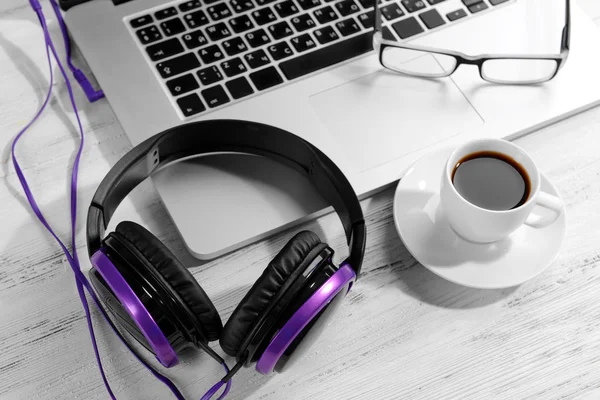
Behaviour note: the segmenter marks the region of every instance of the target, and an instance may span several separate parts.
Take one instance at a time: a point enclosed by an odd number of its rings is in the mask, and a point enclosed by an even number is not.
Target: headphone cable
[[[71,71],[74,77],[79,84],[82,90],[90,103],[92,103],[105,97],[104,92],[100,89],[96,90],[90,81],[81,70],[74,66],[72,60],[71,49],[72,49],[70,37],[59,7],[56,0],[49,0],[55,14],[63,36],[66,55],[67,66]]]
[[[210,400],[223,385],[225,385],[225,388],[223,392],[216,400],[222,400],[228,393],[230,389],[232,377],[239,371],[245,362],[241,361],[236,363],[234,367],[230,371],[226,368],[226,373],[225,377],[215,384],[200,400]],[[222,364],[226,367],[225,363]]]
[[[32,210],[38,219],[60,246],[75,276],[75,282],[84,311],[96,359],[103,382],[112,400],[117,400],[106,377],[102,364],[96,340],[91,317],[91,312],[85,294],[86,290],[113,331],[125,346],[141,364],[145,366],[155,377],[168,387],[178,400],[185,400],[183,396],[173,383],[165,376],[161,374],[150,365],[134,350],[120,333],[107,314],[82,271],[76,249],[77,184],[79,166],[84,144],[84,132],[69,79],[53,44],[39,0],[29,0],[30,4],[37,16],[43,30],[50,77],[48,91],[44,101],[34,116],[15,137],[12,144],[11,153],[15,170],[25,195]],[[26,131],[35,123],[45,109],[52,94],[54,79],[50,52],[54,56],[60,71],[64,78],[74,112],[77,120],[80,136],[80,141],[71,172],[70,198],[71,208],[71,240],[72,254],[52,228],[45,218],[35,199],[16,157],[16,148],[17,144]],[[223,398],[229,390],[230,382],[228,382],[226,389],[219,399]],[[230,374],[227,365],[223,362],[226,373]],[[65,29],[62,33],[66,35]],[[54,0],[49,0],[54,4]]]

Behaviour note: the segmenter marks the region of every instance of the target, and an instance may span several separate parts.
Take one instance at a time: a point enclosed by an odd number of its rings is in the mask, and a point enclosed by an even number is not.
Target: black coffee
[[[490,151],[482,151],[470,154],[464,157],[455,165],[452,175],[452,181],[458,193],[469,202],[482,208],[498,211],[507,210],[519,207],[526,202],[530,195],[531,185],[529,177],[526,171],[517,161],[502,153]]]

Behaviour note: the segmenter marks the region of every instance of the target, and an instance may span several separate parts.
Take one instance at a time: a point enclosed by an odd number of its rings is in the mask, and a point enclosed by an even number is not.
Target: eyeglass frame
[[[379,5],[379,0],[374,0],[374,23],[373,46],[379,53],[379,63],[386,68],[398,73],[410,76],[435,78],[451,76],[457,69],[461,65],[477,65],[481,79],[493,83],[521,85],[526,85],[537,84],[547,82],[555,78],[559,71],[565,64],[569,55],[570,50],[571,28],[571,4],[570,0],[565,0],[565,25],[562,30],[561,49],[559,54],[524,55],[512,54],[483,54],[475,56],[471,56],[458,51],[448,50],[443,50],[419,45],[405,44],[383,38],[382,31],[382,14]],[[386,66],[383,60],[384,49],[388,47],[419,51],[453,57],[456,61],[454,68],[449,72],[434,76],[423,75],[401,72]],[[507,60],[505,59],[528,60],[543,60],[554,61],[557,63],[557,67],[553,75],[546,79],[530,81],[517,82],[493,80],[485,77],[483,71],[483,65],[486,61],[495,60]]]

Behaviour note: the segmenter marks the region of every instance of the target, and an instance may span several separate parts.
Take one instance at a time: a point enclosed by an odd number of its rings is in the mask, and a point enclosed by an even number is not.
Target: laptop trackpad
[[[384,69],[358,79],[313,95],[309,101],[323,123],[341,147],[353,161],[354,172],[361,172],[439,142],[483,123],[482,119],[452,80],[448,78],[432,80],[409,77],[389,72]],[[416,63],[435,62],[432,58],[424,57],[409,62]]]

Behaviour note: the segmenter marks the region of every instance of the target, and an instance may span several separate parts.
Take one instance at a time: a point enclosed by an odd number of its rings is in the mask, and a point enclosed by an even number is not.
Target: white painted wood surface
[[[370,230],[363,276],[336,317],[327,337],[321,338],[305,359],[285,374],[265,378],[250,369],[242,370],[235,379],[230,399],[600,399],[600,147],[600,109],[593,109],[516,141],[533,155],[564,196],[568,213],[568,233],[560,257],[547,272],[517,288],[489,291],[470,290],[441,280],[415,262],[398,239],[391,215],[392,190],[388,190],[362,202]],[[26,0],[3,0],[0,4],[0,144],[1,148],[0,231],[0,399],[104,399],[108,397],[100,380],[73,280],[64,257],[32,216],[21,192],[10,158],[10,142],[20,127],[33,115],[49,84],[41,32]],[[288,232],[198,267],[198,262],[186,254],[172,224],[150,185],[143,185],[119,210],[115,218],[135,220],[146,225],[190,266],[225,320],[254,280],[293,232]],[[58,78],[52,105],[19,146],[18,155],[42,208],[63,239],[68,240],[67,167],[71,162],[77,134],[64,83]],[[84,210],[103,175],[130,147],[106,100],[90,106],[76,90],[87,134],[81,174],[78,249],[84,255]],[[169,392],[133,360],[94,312],[103,361],[118,399],[170,399]],[[210,358],[198,352],[187,355],[182,363],[168,372],[188,399],[198,398],[223,374]],[[345,249],[339,223],[332,214],[305,226],[316,231],[337,249]],[[600,0],[578,0],[584,9],[600,24]],[[90,263],[83,257],[84,269]]]

